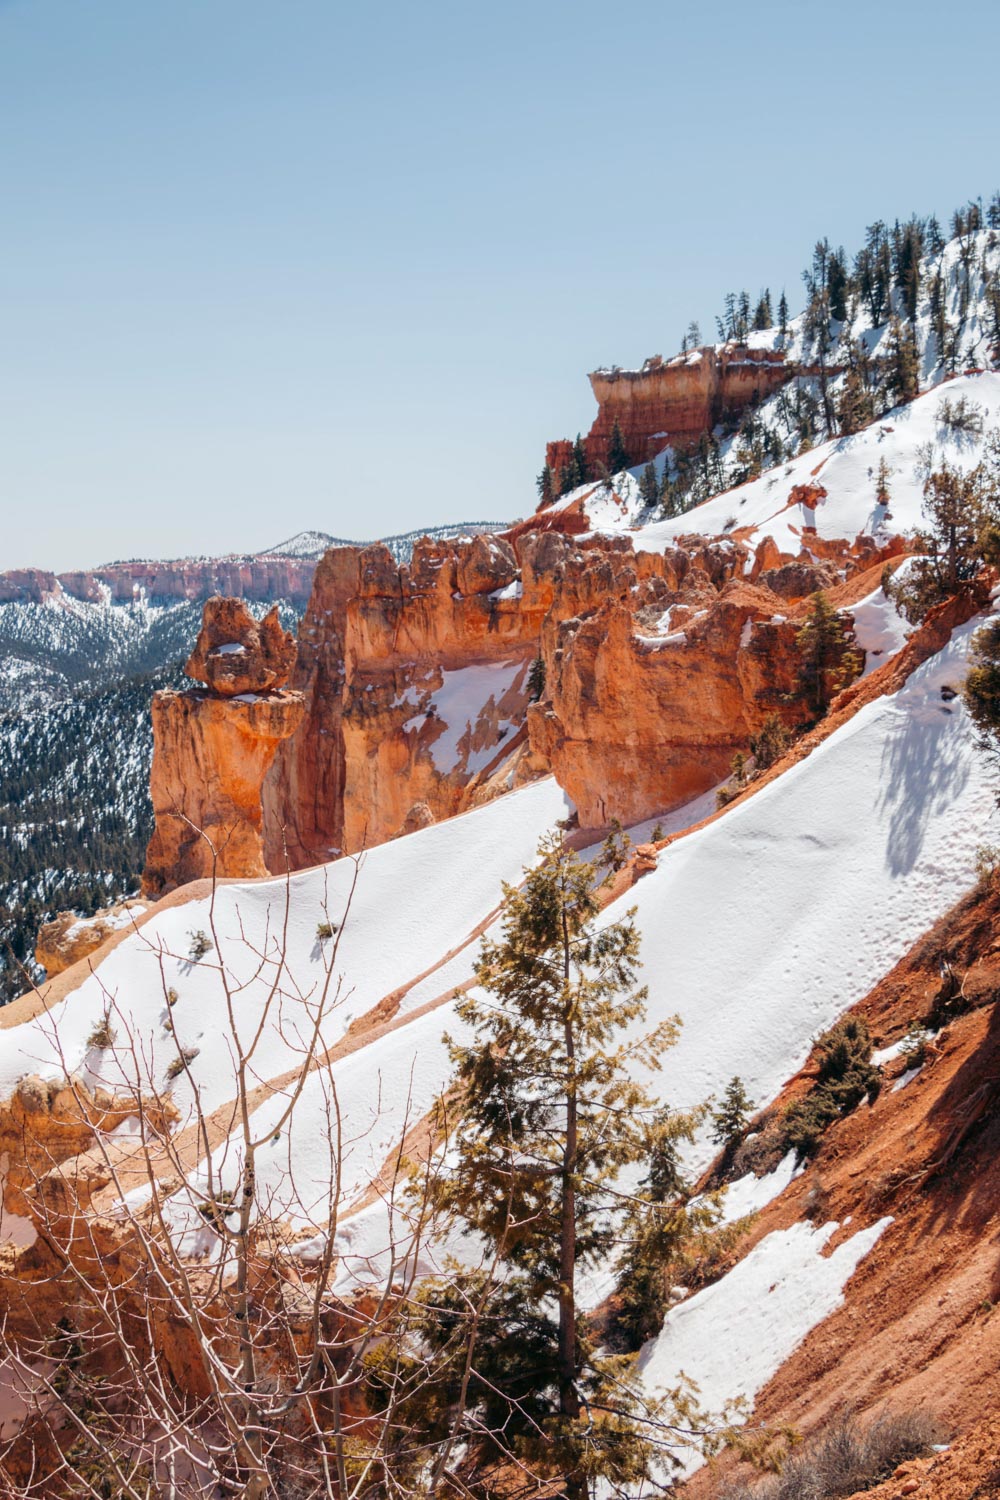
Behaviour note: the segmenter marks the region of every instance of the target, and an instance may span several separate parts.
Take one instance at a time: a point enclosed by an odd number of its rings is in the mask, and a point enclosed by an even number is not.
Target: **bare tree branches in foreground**
[[[287,879],[279,919],[257,932],[240,919],[237,944],[220,925],[217,884],[188,962],[213,966],[233,1081],[225,1105],[208,1108],[194,1053],[178,1036],[170,974],[180,955],[155,948],[171,1059],[164,1070],[129,1008],[104,988],[105,1013],[89,1039],[101,1068],[51,1084],[24,1079],[0,1126],[10,1163],[5,1195],[31,1228],[0,1252],[0,1382],[10,1398],[0,1409],[0,1478],[11,1497],[90,1497],[94,1500],[293,1500],[538,1494],[642,1493],[669,1487],[679,1451],[715,1451],[728,1440],[766,1452],[770,1434],[738,1435],[730,1413],[711,1423],[688,1387],[651,1400],[635,1381],[632,1356],[607,1354],[579,1301],[578,1276],[648,1243],[665,1215],[676,1233],[680,1200],[675,1145],[691,1126],[655,1106],[633,1075],[655,1069],[677,1023],[639,1036],[645,993],[634,988],[639,939],[632,920],[598,924],[597,873],[552,838],[521,889],[505,888],[502,938],[483,941],[475,991],[456,1007],[465,1036],[453,1045],[454,1084],[424,1129],[408,1105],[396,1148],[367,1196],[383,1235],[368,1275],[345,1273],[338,1237],[346,1210],[360,1207],[345,1191],[344,1164],[358,1144],[358,1122],[345,1120],[326,1050],[329,1020],[349,996],[337,960],[362,864],[358,858],[339,911],[323,910],[320,975],[302,986],[287,960],[295,884]],[[276,1031],[296,1061],[279,1079],[269,1078],[261,1054]],[[307,1090],[311,1134],[308,1170],[291,1138]],[[245,1007],[250,980],[265,987],[262,1005]],[[261,1167],[274,1151],[286,1152],[279,1177]]]

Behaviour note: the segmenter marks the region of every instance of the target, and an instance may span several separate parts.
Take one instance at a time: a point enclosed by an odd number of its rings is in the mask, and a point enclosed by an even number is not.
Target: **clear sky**
[[[0,294],[0,566],[84,567],[115,558],[259,549],[305,527],[362,537],[455,520],[518,517],[532,508],[545,439],[587,429],[594,413],[586,371],[674,350],[692,316],[708,337],[727,288],[785,287],[797,311],[801,270],[818,235],[854,249],[868,220],[950,209],[1000,186],[1000,126],[993,79],[1000,41],[1000,5],[986,0],[949,7],[920,0],[597,2],[590,0],[392,0],[0,0],[0,193],[4,241]]]

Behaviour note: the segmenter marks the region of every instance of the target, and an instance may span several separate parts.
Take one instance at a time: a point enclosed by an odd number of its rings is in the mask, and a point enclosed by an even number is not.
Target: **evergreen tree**
[[[887,384],[895,404],[907,402],[919,395],[919,354],[915,331],[912,325],[894,317],[891,321],[888,354]]]
[[[980,746],[990,757],[996,767],[1000,767],[1000,620],[993,618],[977,632],[972,641],[972,667],[962,688],[965,704],[977,732]]]
[[[659,498],[660,488],[654,462],[649,462],[645,467],[639,481],[639,489],[644,505],[651,506],[656,504]]]
[[[584,444],[579,432],[573,445],[573,466],[575,483],[574,487],[582,486],[591,480],[591,468]]]
[[[881,506],[888,507],[890,502],[889,479],[891,471],[883,454],[880,460],[876,478],[876,504]]]
[[[440,1187],[440,1205],[485,1243],[502,1278],[485,1296],[469,1396],[489,1412],[469,1425],[468,1443],[501,1461],[509,1454],[543,1474],[560,1477],[567,1500],[586,1500],[590,1483],[605,1478],[616,1488],[648,1479],[655,1461],[655,1442],[644,1428],[619,1362],[600,1356],[576,1305],[577,1271],[605,1263],[617,1242],[633,1196],[619,1192],[615,1182],[623,1167],[654,1163],[665,1134],[662,1114],[632,1076],[640,1058],[651,1068],[676,1037],[677,1021],[665,1022],[640,1043],[618,1041],[619,1031],[643,1020],[646,992],[636,987],[639,941],[632,911],[618,922],[599,926],[595,867],[583,863],[555,835],[544,839],[520,889],[505,885],[501,938],[483,940],[476,976],[479,987],[456,1005],[472,1040],[449,1045],[455,1073],[449,1153],[454,1165]],[[431,1344],[452,1332],[435,1317],[426,1330]]]
[[[779,330],[782,340],[787,336],[789,321],[789,307],[786,294],[784,290],[782,290],[778,306],[778,314]]]
[[[908,619],[918,623],[932,606],[952,596],[977,575],[985,563],[1000,561],[1000,435],[993,433],[985,445],[983,461],[973,470],[964,474],[946,465],[930,475],[924,485],[923,526],[916,539],[923,554],[915,558],[904,576],[890,585],[889,592]]]
[[[849,435],[859,432],[873,420],[875,415],[874,398],[865,378],[862,365],[854,358],[849,365],[836,406],[836,414],[842,433]]]
[[[789,744],[789,735],[777,714],[772,712],[765,720],[758,734],[750,738],[750,749],[754,758],[756,771],[760,772],[769,768],[783,755]]]
[[[530,700],[535,703],[540,700],[544,693],[546,684],[546,670],[544,658],[540,654],[533,659],[528,677],[527,684]]]
[[[536,483],[541,505],[546,506],[550,504],[555,497],[554,486],[554,476],[550,465],[546,462],[541,472],[538,476]]]
[[[558,478],[560,496],[564,496],[572,491],[576,486],[575,468],[572,459],[560,468]]]
[[[770,329],[773,325],[773,314],[769,289],[765,289],[760,295],[753,314],[753,330],[760,331]]]
[[[614,420],[609,444],[607,465],[612,476],[631,467],[631,460],[623,437],[617,416]]]
[[[827,284],[830,316],[841,323],[847,319],[847,298],[849,287],[849,281],[845,255],[842,247],[830,255],[827,268]]]
[[[830,604],[824,592],[820,589],[812,596],[809,613],[795,640],[800,657],[799,683],[802,691],[812,709],[820,716],[825,712],[832,697],[862,670],[863,660],[852,647],[850,636],[843,621]]]
[[[720,1105],[712,1114],[713,1130],[712,1138],[714,1143],[730,1151],[745,1138],[753,1106],[738,1075],[730,1080]]]

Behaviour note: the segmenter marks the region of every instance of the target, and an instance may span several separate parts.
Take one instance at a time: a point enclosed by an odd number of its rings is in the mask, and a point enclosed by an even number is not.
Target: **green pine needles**
[[[679,1446],[718,1447],[731,1433],[710,1432],[689,1390],[681,1388],[656,1405],[644,1399],[629,1376],[633,1356],[602,1353],[577,1300],[577,1276],[608,1264],[641,1239],[647,1249],[661,1218],[667,1239],[676,1231],[678,1178],[676,1143],[692,1131],[691,1119],[659,1108],[639,1078],[659,1068],[661,1055],[678,1037],[676,1017],[644,1031],[646,990],[638,985],[639,937],[632,910],[616,922],[600,921],[598,867],[582,862],[556,833],[543,840],[521,887],[505,886],[501,937],[483,941],[476,973],[478,985],[456,1007],[468,1037],[449,1041],[455,1082],[439,1113],[448,1168],[434,1189],[437,1209],[484,1250],[476,1271],[455,1268],[420,1293],[419,1338],[444,1386],[419,1415],[426,1435],[434,1429],[433,1414],[466,1403],[461,1438],[485,1493],[490,1490],[489,1474],[510,1461],[561,1482],[560,1494],[582,1500],[599,1479],[623,1493],[669,1468]]]

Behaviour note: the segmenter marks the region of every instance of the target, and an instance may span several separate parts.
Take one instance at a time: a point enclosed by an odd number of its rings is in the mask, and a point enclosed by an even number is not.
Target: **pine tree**
[[[904,576],[890,585],[890,592],[900,610],[914,623],[921,621],[932,606],[954,595],[977,575],[985,563],[1000,560],[1000,434],[993,433],[985,445],[983,462],[967,474],[944,465],[929,476],[924,486],[923,525],[916,539],[923,555],[914,558]]]
[[[850,638],[844,622],[830,604],[824,592],[820,590],[813,594],[808,615],[795,640],[800,657],[799,683],[808,703],[819,717],[825,712],[833,695],[860,673],[863,663],[858,653],[852,649]]]
[[[631,459],[625,444],[617,416],[614,420],[609,444],[607,465],[612,476],[631,467]]]
[[[736,1075],[729,1082],[719,1108],[712,1113],[713,1131],[712,1138],[714,1143],[730,1151],[744,1139],[753,1107],[740,1077]]]
[[[911,401],[919,394],[919,354],[915,331],[912,325],[894,317],[891,321],[888,349],[888,361],[887,382],[895,404]]]
[[[783,755],[789,744],[789,735],[777,714],[772,712],[765,720],[758,734],[750,738],[750,749],[755,761],[755,768],[757,772],[765,771]]]
[[[554,476],[550,465],[547,461],[538,477],[536,483],[541,505],[546,506],[550,504],[554,498]]]
[[[639,481],[639,489],[644,505],[651,506],[657,503],[660,489],[654,462],[649,462],[645,467]]]
[[[789,306],[784,288],[779,299],[778,310],[779,331],[782,341],[787,336],[789,320]]]
[[[578,433],[572,448],[575,487],[581,486],[589,482],[591,475],[591,467],[581,435]]]
[[[883,454],[880,460],[876,478],[876,504],[881,506],[888,507],[890,502],[889,479],[891,471]]]
[[[546,670],[544,658],[540,654],[533,659],[527,681],[527,688],[531,702],[538,702],[544,694],[546,683]]]
[[[595,873],[554,835],[544,839],[521,887],[505,886],[501,938],[483,940],[476,972],[478,987],[456,1005],[472,1040],[449,1044],[454,1069],[448,1154],[455,1165],[440,1187],[441,1206],[486,1245],[502,1276],[496,1289],[487,1288],[470,1397],[490,1409],[470,1430],[469,1442],[501,1459],[508,1453],[542,1473],[561,1476],[566,1500],[586,1500],[590,1483],[604,1477],[619,1485],[648,1477],[656,1454],[616,1362],[600,1356],[580,1314],[576,1296],[577,1271],[607,1262],[634,1199],[615,1188],[622,1168],[654,1161],[664,1134],[663,1115],[632,1076],[640,1058],[651,1068],[676,1038],[677,1021],[664,1022],[641,1043],[616,1039],[645,1016],[646,991],[636,988],[640,944],[633,911],[617,922],[599,925]],[[429,1324],[428,1338],[450,1337],[439,1321]],[[601,1410],[615,1412],[614,1420],[594,1419]]]
[[[977,632],[972,641],[972,665],[963,688],[963,697],[970,717],[977,731],[980,747],[990,756],[995,766],[1000,767],[1000,620],[994,618]]]
[[[572,459],[560,468],[558,476],[559,492],[560,496],[564,496],[569,493],[576,487],[575,469]]]
[[[752,325],[754,330],[759,331],[770,329],[773,324],[773,316],[770,293],[769,289],[765,289],[760,295],[754,311]]]

